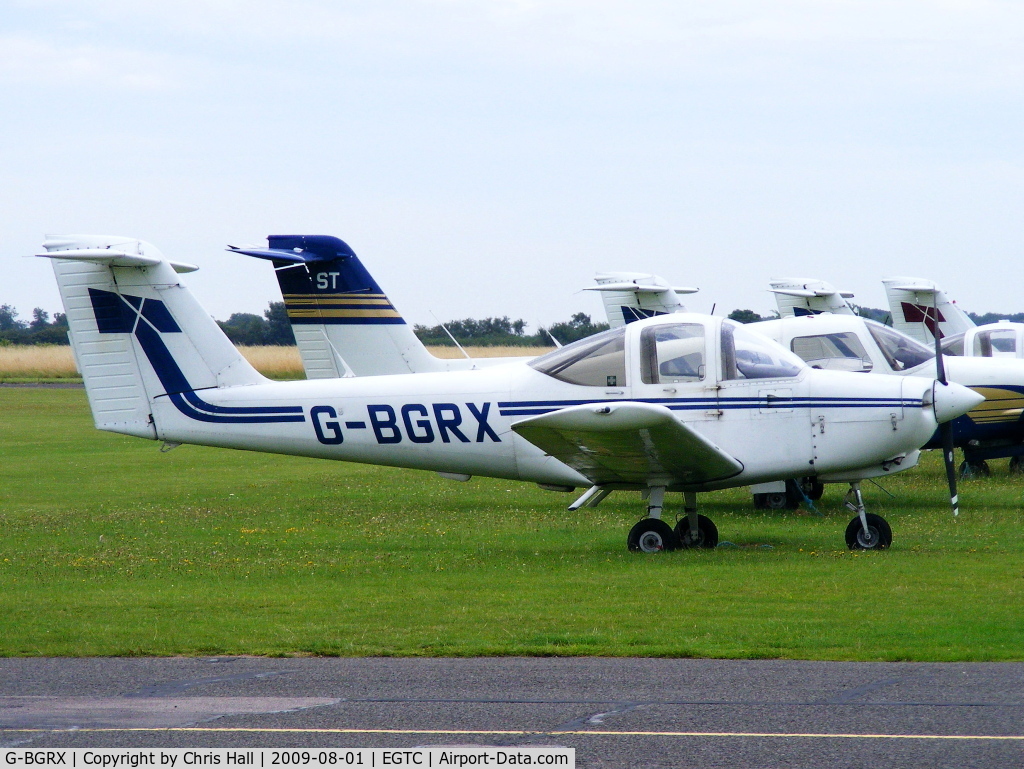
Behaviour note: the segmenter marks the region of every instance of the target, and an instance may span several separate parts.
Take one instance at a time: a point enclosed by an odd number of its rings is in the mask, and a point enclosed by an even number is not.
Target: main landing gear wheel
[[[770,493],[760,493],[752,495],[755,509],[783,510],[784,509],[796,509],[797,503],[793,502],[787,492],[774,492]]]
[[[853,518],[847,528],[845,535],[846,542],[850,550],[866,550],[887,549],[892,543],[892,531],[886,520],[880,516],[873,514],[866,514],[867,526],[866,533],[859,515]]]
[[[810,500],[815,501],[820,500],[824,492],[824,484],[815,478],[803,478],[801,483],[804,493]]]
[[[660,519],[646,518],[634,525],[628,534],[627,541],[628,549],[633,552],[653,553],[674,550],[679,547],[678,538],[669,525]]]
[[[698,548],[716,548],[718,543],[718,531],[714,523],[704,515],[698,515],[696,536],[692,535],[688,516],[683,517],[676,524],[675,531],[680,547],[685,549]]]
[[[1009,473],[1012,474],[1019,475],[1024,474],[1024,457],[1020,456],[1015,456],[1010,458],[1009,465]]]
[[[991,476],[990,468],[985,460],[978,460],[972,461],[964,460],[959,467],[959,478],[962,480],[968,480],[978,478],[986,478]]]

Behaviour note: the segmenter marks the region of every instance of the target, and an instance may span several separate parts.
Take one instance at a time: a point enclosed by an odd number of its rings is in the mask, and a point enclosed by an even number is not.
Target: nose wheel
[[[866,513],[859,483],[853,482],[847,495],[846,506],[858,514],[850,522],[845,533],[845,538],[848,548],[852,550],[875,550],[886,549],[892,544],[892,531],[886,520],[880,516]]]

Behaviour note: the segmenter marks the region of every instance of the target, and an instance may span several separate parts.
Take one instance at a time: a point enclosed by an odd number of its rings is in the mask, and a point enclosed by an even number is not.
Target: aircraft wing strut
[[[579,472],[596,485],[615,483],[647,484],[653,481],[666,485],[677,484],[698,485],[731,477],[743,471],[742,463],[724,452],[693,429],[678,421],[669,409],[660,405],[636,402],[619,402],[605,404],[597,403],[571,407],[523,420],[512,425],[512,431]]]

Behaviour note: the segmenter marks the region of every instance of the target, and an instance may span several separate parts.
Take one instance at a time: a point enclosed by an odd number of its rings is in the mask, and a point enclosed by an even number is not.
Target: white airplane
[[[846,300],[853,297],[853,293],[837,291],[831,284],[817,280],[798,278],[771,279],[769,290],[775,294],[780,317],[802,316],[826,313],[856,315],[855,311]]]
[[[946,348],[941,361],[936,359],[935,350],[899,331],[856,315],[845,300],[853,296],[819,280],[786,278],[772,281],[770,290],[776,295],[781,318],[750,324],[746,327],[766,335],[800,356],[812,368],[932,378],[940,361],[951,380],[969,387],[986,397],[984,404],[953,421],[948,431],[953,445],[962,449],[966,458],[960,468],[961,475],[986,471],[985,459],[1011,456],[1011,467],[1019,468],[1024,450],[1024,363],[1018,360],[952,356]],[[814,499],[821,495],[821,484],[807,483],[799,486],[793,481],[753,486],[756,506],[796,507],[804,495]],[[923,448],[940,448],[948,438],[937,433]],[[955,497],[955,480],[950,480],[951,499]],[[953,473],[952,460],[947,460],[947,474]],[[665,305],[673,302],[671,295],[660,299]]]
[[[477,475],[534,482],[549,490],[588,489],[569,509],[595,505],[615,489],[639,490],[647,500],[647,515],[629,531],[628,548],[641,551],[715,546],[718,536],[714,523],[697,511],[697,493],[811,474],[824,480],[849,482],[851,502],[857,514],[846,529],[850,548],[883,548],[892,542],[887,522],[865,512],[859,482],[914,465],[920,447],[938,427],[977,406],[982,398],[964,387],[921,378],[875,377],[812,369],[783,347],[732,322],[694,313],[652,318],[599,334],[532,360],[467,371],[273,382],[256,373],[182,284],[177,271],[195,268],[169,261],[149,243],[122,238],[73,236],[48,238],[39,256],[51,258],[70,326],[70,336],[97,428],[175,445],[185,443],[430,470],[459,481]],[[674,528],[661,519],[665,492],[682,491],[685,513]]]
[[[271,235],[266,246],[228,246],[229,251],[272,261],[307,379],[467,370],[508,363],[516,357],[440,359],[430,354],[360,261],[349,245],[336,237],[319,235]]]
[[[834,321],[830,336],[812,337],[795,332],[772,332],[772,336],[801,355],[811,366],[930,376],[931,365],[922,365],[922,354],[934,358],[935,332],[937,328],[945,357],[950,378],[987,396],[985,405],[953,423],[955,445],[963,449],[965,458],[960,469],[961,475],[990,474],[985,460],[1009,456],[1011,472],[1024,472],[1024,368],[1017,351],[1024,351],[1024,324],[1003,322],[976,327],[967,315],[934,283],[917,278],[891,278],[883,280],[896,331],[865,320],[859,334],[862,348],[842,347],[851,332],[844,321]],[[785,304],[797,303],[794,314],[814,315],[808,298],[803,308],[791,295]],[[837,314],[855,314],[849,306]],[[787,314],[780,297],[779,306],[784,318]],[[908,336],[921,343],[917,351]]]
[[[885,289],[894,328],[928,345],[932,345],[937,334],[943,338],[961,334],[976,325],[946,293],[933,282],[925,279],[905,277],[884,278],[882,282]]]
[[[937,330],[942,342],[942,348],[948,354],[970,357],[1009,358],[1024,358],[1024,323],[1016,323],[1005,320],[979,326],[934,282],[918,278],[888,278],[883,281],[895,328],[927,344],[933,343]]]
[[[637,320],[673,313],[686,312],[686,308],[678,298],[680,294],[695,294],[699,289],[690,287],[672,287],[660,277],[651,274],[623,272],[597,273],[594,281],[599,285],[586,287],[585,291],[597,291],[601,293],[609,325],[615,328]]]

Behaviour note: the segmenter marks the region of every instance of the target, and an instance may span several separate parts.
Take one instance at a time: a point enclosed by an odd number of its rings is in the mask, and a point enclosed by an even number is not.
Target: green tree
[[[748,309],[738,309],[731,312],[727,317],[730,319],[744,324],[757,322],[768,319]]]
[[[542,329],[538,336],[542,338],[541,344],[548,344],[547,336],[549,335],[563,345],[592,335],[608,329],[610,325],[602,322],[594,323],[588,314],[580,312],[573,315],[568,322],[553,323],[548,329]]]
[[[294,345],[296,342],[284,302],[270,302],[267,310],[263,311],[266,322],[266,344],[275,345]]]

